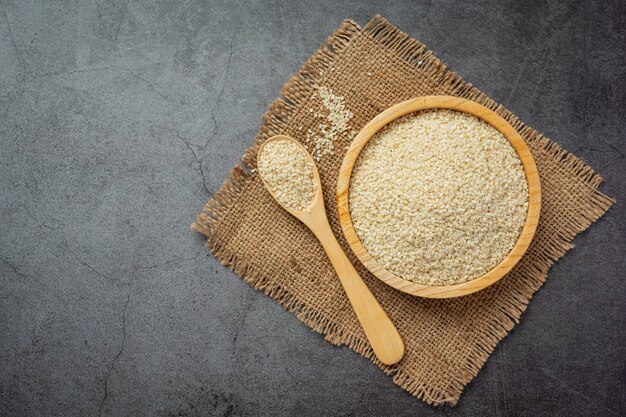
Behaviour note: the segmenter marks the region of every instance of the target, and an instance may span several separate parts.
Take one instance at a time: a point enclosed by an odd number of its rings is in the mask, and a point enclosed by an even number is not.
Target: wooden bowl
[[[369,271],[382,281],[399,290],[417,296],[432,298],[446,298],[462,296],[476,292],[496,282],[509,272],[522,257],[533,239],[539,220],[541,201],[541,188],[537,169],[529,148],[514,128],[504,119],[495,112],[475,102],[452,96],[426,96],[405,101],[389,108],[374,118],[359,132],[346,153],[338,176],[337,193],[337,205],[339,218],[346,240],[357,257]],[[372,137],[385,126],[398,118],[411,113],[432,109],[448,109],[472,114],[495,128],[505,136],[515,150],[522,163],[528,186],[529,199],[527,217],[519,237],[511,251],[502,261],[486,274],[461,284],[434,286],[419,284],[402,278],[390,272],[381,265],[366,251],[353,226],[349,206],[349,190],[352,171],[361,151]]]

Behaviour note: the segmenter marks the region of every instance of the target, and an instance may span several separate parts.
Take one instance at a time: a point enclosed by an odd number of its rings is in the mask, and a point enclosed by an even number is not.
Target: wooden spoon
[[[300,143],[287,136],[280,135],[271,137],[260,148],[258,154],[259,160],[267,143],[280,140],[296,143],[312,162],[316,191],[309,206],[302,210],[292,210],[285,207],[273,193],[268,185],[261,169],[259,169],[262,181],[270,193],[281,206],[308,227],[318,239],[328,256],[339,278],[375,354],[383,364],[391,365],[397,363],[404,356],[404,344],[396,328],[364,282],[352,264],[335,238],[327,218],[319,175],[315,164],[310,154]]]

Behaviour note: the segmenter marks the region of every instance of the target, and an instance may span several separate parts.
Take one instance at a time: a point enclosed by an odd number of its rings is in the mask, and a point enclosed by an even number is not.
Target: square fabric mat
[[[346,20],[284,87],[265,115],[254,145],[247,151],[218,192],[208,203],[192,227],[207,237],[207,245],[217,258],[256,288],[262,290],[333,344],[344,345],[373,361],[401,387],[429,404],[456,404],[466,384],[473,379],[497,344],[514,327],[535,291],[541,286],[551,265],[573,247],[571,240],[606,212],[613,201],[598,191],[601,180],[585,163],[522,122],[513,114],[452,72],[421,43],[412,39],[382,18],[377,16],[362,29],[353,21]],[[542,189],[542,212],[537,234],[525,257],[506,277],[490,287],[472,295],[447,300],[425,299],[404,294],[379,281],[358,262],[345,242],[338,222],[335,201],[336,179],[346,148],[359,130],[371,119],[390,106],[411,98],[435,94],[454,95],[478,102],[496,111],[517,129],[532,151],[540,174]],[[323,155],[318,163],[328,215],[335,234],[367,284],[397,327],[406,345],[406,353],[402,361],[393,366],[385,366],[377,361],[328,259],[317,241],[307,228],[275,203],[255,172],[257,151],[260,144],[273,135],[283,134],[295,137],[314,153],[316,140],[330,130],[334,151]],[[349,120],[346,126],[336,119],[333,127],[328,108],[340,111]],[[326,107],[321,96],[326,96]]]

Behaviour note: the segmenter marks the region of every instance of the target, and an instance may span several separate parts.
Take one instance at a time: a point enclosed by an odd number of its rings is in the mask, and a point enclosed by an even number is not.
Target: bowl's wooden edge
[[[538,171],[530,150],[517,131],[503,118],[495,112],[473,101],[451,96],[426,96],[405,101],[389,108],[370,121],[356,136],[345,155],[339,172],[337,186],[337,207],[339,220],[345,237],[352,250],[363,265],[378,278],[389,285],[399,290],[413,295],[430,298],[448,298],[462,296],[476,292],[498,281],[516,265],[526,252],[535,234],[539,220],[541,204],[541,189]],[[400,278],[384,268],[366,251],[354,229],[349,210],[349,191],[351,174],[360,153],[370,139],[382,128],[394,120],[407,114],[427,109],[449,109],[472,114],[493,126],[507,138],[517,153],[523,165],[528,185],[529,199],[527,216],[518,240],[505,259],[484,275],[464,283],[446,286],[430,286],[419,284]]]

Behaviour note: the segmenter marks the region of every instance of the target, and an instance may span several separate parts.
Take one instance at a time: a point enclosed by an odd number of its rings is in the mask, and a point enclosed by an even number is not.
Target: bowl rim
[[[539,220],[541,204],[541,187],[537,168],[529,148],[515,128],[494,111],[476,102],[453,96],[435,95],[410,99],[390,107],[375,117],[363,127],[353,140],[344,157],[338,176],[336,196],[338,216],[343,233],[349,246],[361,263],[377,278],[394,288],[412,295],[429,298],[448,298],[467,295],[488,287],[502,278],[518,263],[527,250],[535,234]],[[373,136],[387,125],[400,117],[412,113],[433,109],[448,109],[472,114],[497,129],[511,144],[522,163],[528,186],[528,210],[524,225],[514,246],[504,259],[487,273],[464,283],[450,285],[434,286],[419,284],[402,278],[387,270],[374,259],[366,250],[355,231],[350,214],[349,205],[349,192],[351,175],[359,154]]]

